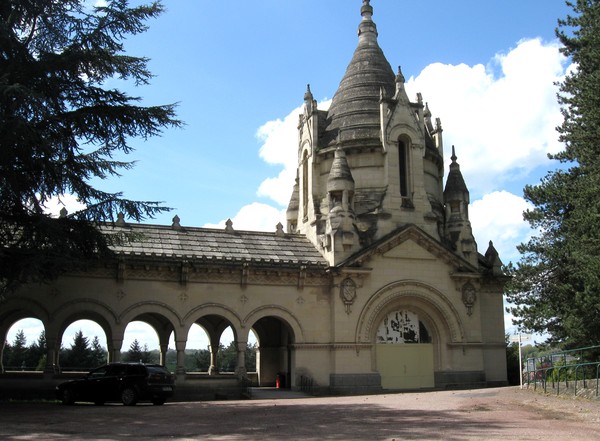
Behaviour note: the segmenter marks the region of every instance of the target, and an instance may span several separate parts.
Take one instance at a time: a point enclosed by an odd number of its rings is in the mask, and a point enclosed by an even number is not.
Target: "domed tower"
[[[392,232],[409,224],[415,225],[441,242],[444,235],[443,175],[443,150],[441,125],[438,119],[433,125],[430,112],[419,94],[415,103],[410,101],[404,88],[404,78],[399,68],[396,75],[379,46],[377,28],[373,20],[373,8],[368,0],[364,0],[360,12],[362,17],[358,29],[358,45],[335,94],[328,111],[318,110],[309,85],[304,96],[304,111],[299,120],[298,178],[287,214],[288,231],[305,234],[321,251],[332,265],[337,265],[352,254],[365,248]],[[343,154],[354,183],[353,196],[352,228],[355,239],[352,244],[335,250],[329,236],[330,204],[329,177],[333,173],[336,156]]]

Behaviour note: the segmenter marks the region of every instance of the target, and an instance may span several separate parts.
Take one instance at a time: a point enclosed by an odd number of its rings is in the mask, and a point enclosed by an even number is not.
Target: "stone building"
[[[0,335],[5,335],[12,324],[24,317],[36,317],[44,323],[48,345],[46,375],[53,375],[60,363],[58,352],[63,332],[72,321],[85,318],[96,321],[106,332],[110,360],[119,359],[126,324],[136,320],[147,322],[158,332],[163,361],[172,332],[178,356],[177,371],[180,386],[193,383],[183,364],[190,326],[201,324],[210,339],[213,365],[206,377],[218,376],[215,357],[222,331],[231,326],[238,349],[238,377],[245,378],[244,351],[251,328],[259,341],[256,381],[261,386],[273,386],[278,372],[286,375],[288,387],[299,388],[301,379],[309,379],[314,388],[325,392],[350,393],[408,389],[498,385],[506,384],[506,370],[502,294],[504,278],[499,257],[491,242],[485,254],[480,254],[469,223],[469,193],[453,148],[446,184],[441,120],[435,119],[419,94],[412,102],[405,91],[402,71],[394,71],[381,50],[369,0],[363,0],[357,46],[328,111],[318,109],[309,86],[304,94],[304,111],[299,117],[297,178],[287,212],[287,229],[279,224],[275,233],[237,231],[229,221],[224,230],[183,227],[176,216],[171,226],[128,224],[122,219],[104,229],[139,233],[139,240],[115,249],[115,258],[83,273],[65,275],[50,285],[30,285],[5,301],[0,310]]]

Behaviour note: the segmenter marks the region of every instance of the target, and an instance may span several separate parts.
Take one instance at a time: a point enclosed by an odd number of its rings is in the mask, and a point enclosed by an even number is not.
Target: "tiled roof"
[[[245,231],[230,231],[204,228],[174,227],[157,225],[137,224],[129,224],[125,226],[104,227],[107,233],[132,233],[136,236],[134,240],[123,244],[111,247],[119,254],[135,256],[198,259],[217,261],[244,261],[265,262],[295,265],[315,265],[324,267],[328,266],[327,262],[308,239],[303,235]]]

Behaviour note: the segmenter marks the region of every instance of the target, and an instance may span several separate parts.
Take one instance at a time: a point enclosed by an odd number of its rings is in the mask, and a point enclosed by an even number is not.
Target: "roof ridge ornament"
[[[233,229],[233,223],[231,219],[229,217],[226,222],[225,232],[232,233],[236,230]]]
[[[171,227],[176,230],[178,230],[182,228],[180,222],[180,217],[177,215],[175,215],[172,220],[172,225]]]

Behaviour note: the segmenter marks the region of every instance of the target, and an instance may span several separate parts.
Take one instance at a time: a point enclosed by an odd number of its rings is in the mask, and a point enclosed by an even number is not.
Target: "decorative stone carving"
[[[340,296],[345,306],[346,313],[349,315],[351,311],[351,307],[355,300],[357,295],[356,288],[356,284],[351,278],[347,278],[342,281],[340,288]]]
[[[462,300],[467,309],[467,313],[470,317],[472,314],[472,309],[476,301],[477,297],[475,287],[471,283],[467,283],[463,286],[462,293]]]

